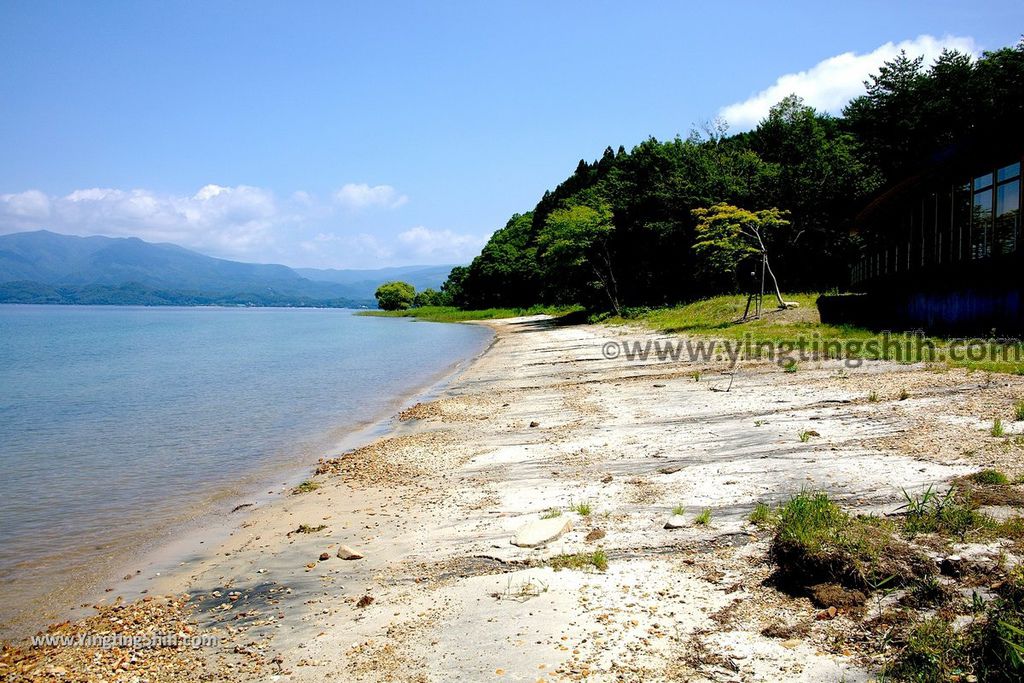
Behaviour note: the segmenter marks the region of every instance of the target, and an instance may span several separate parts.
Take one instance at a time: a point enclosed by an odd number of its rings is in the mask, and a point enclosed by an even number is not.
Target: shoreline
[[[191,507],[200,511],[174,519],[163,520],[121,558],[100,565],[77,589],[70,589],[59,598],[51,594],[38,596],[6,622],[3,637],[4,642],[23,642],[49,624],[83,619],[98,606],[108,605],[119,599],[134,600],[145,596],[150,578],[174,572],[181,562],[201,555],[204,548],[220,543],[237,530],[236,509],[271,503],[311,475],[310,450],[323,455],[353,450],[387,433],[401,408],[413,401],[428,400],[442,390],[494,343],[493,333],[481,350],[446,365],[427,377],[424,383],[394,396],[371,417],[332,428],[289,453],[269,460],[242,476],[243,484],[209,489],[202,498],[191,502]]]
[[[903,490],[916,493],[982,467],[997,466],[1021,474],[1012,453],[972,446],[985,425],[964,415],[989,410],[1024,388],[1024,377],[986,383],[964,371],[936,372],[877,361],[847,372],[839,361],[821,361],[792,375],[767,362],[745,362],[730,376],[724,362],[609,361],[600,355],[602,341],[665,337],[633,328],[555,325],[543,317],[485,321],[495,333],[492,343],[442,389],[394,417],[377,439],[318,466],[318,489],[240,511],[235,532],[170,574],[148,580],[148,595],[188,595],[197,629],[222,638],[207,660],[231,680],[403,680],[719,680],[867,680],[874,674],[864,653],[835,651],[828,644],[848,617],[815,622],[816,608],[805,598],[784,595],[766,585],[768,539],[745,519],[757,502],[778,503],[805,489],[824,490],[855,512],[889,514],[903,503]],[[572,527],[534,549],[511,544],[518,532],[554,510]],[[796,640],[766,635],[769,625],[807,619],[811,625]],[[608,565],[556,567],[565,558],[591,558],[599,550]],[[664,529],[676,506],[684,507],[685,525]],[[347,561],[336,556],[343,544],[364,557]],[[712,511],[708,525],[693,522],[704,508]],[[798,432],[813,427],[817,437],[797,440]],[[933,450],[919,447],[924,438],[933,438]],[[877,403],[866,399],[869,390],[883,396]]]

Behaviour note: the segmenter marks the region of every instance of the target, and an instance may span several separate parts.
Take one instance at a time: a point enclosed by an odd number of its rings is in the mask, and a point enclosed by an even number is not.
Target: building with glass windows
[[[864,245],[861,259],[850,270],[850,288],[857,296],[822,297],[818,304],[824,322],[862,324],[880,329],[920,329],[942,333],[1024,335],[1024,236],[1021,232],[1021,172],[1024,151],[1008,154],[965,155],[936,162],[927,169],[878,195],[857,217],[857,231]]]

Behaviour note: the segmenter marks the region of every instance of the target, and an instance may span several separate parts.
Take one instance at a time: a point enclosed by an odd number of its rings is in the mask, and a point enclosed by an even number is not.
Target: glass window
[[[955,256],[956,260],[966,260],[971,258],[970,226],[971,210],[971,197],[969,184],[965,184],[955,189],[953,211],[954,233],[956,237]]]
[[[1011,254],[1016,251],[1020,225],[1020,180],[1016,179],[999,185],[996,190],[995,219],[995,234],[998,253],[1003,254]]]
[[[1001,182],[1007,180],[1014,178],[1020,175],[1020,163],[1018,162],[997,170],[997,180]]]
[[[983,258],[991,255],[992,209],[992,190],[988,189],[979,192],[975,192],[972,209],[971,234],[971,256],[975,259]]]
[[[989,173],[975,178],[973,182],[974,191],[982,190],[991,186],[993,182],[993,174]]]

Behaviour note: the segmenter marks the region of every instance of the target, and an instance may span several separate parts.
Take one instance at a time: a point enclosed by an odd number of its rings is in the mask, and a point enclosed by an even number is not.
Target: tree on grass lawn
[[[379,308],[386,311],[403,310],[410,308],[414,301],[416,294],[414,286],[408,283],[400,281],[393,281],[384,283],[378,287],[375,293]]]
[[[763,270],[771,279],[780,308],[787,308],[788,304],[783,300],[776,277],[770,266],[767,246],[780,228],[790,225],[781,210],[772,208],[754,212],[720,202],[709,208],[699,208],[691,211],[697,222],[695,229],[696,239],[693,248],[698,260],[698,267],[705,275],[718,279],[731,278],[735,287],[737,270],[743,262],[753,256],[761,258]]]

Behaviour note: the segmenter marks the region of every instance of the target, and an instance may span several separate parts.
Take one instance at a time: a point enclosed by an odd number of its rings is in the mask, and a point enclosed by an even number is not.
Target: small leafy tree
[[[412,306],[416,294],[414,286],[408,283],[400,281],[393,281],[384,283],[378,287],[375,293],[379,308],[387,311],[408,309]]]
[[[569,206],[552,211],[548,217],[539,236],[539,255],[550,278],[556,281],[564,279],[568,274],[582,270],[587,271],[596,279],[591,281],[592,285],[603,291],[616,314],[621,311],[616,280],[609,245],[614,228],[611,211],[606,204],[600,203],[596,208],[582,204]]]
[[[413,301],[413,307],[435,306],[439,306],[443,305],[442,300],[442,293],[432,288],[428,288],[416,294]]]
[[[767,245],[772,234],[781,228],[789,225],[781,210],[774,208],[754,212],[720,202],[709,208],[699,208],[691,211],[697,222],[695,229],[696,239],[693,248],[698,260],[698,268],[706,274],[716,278],[729,277],[735,278],[736,271],[742,262],[753,256],[760,257],[766,274],[770,276],[780,308],[786,308],[787,304],[782,297],[777,280],[770,266]]]

